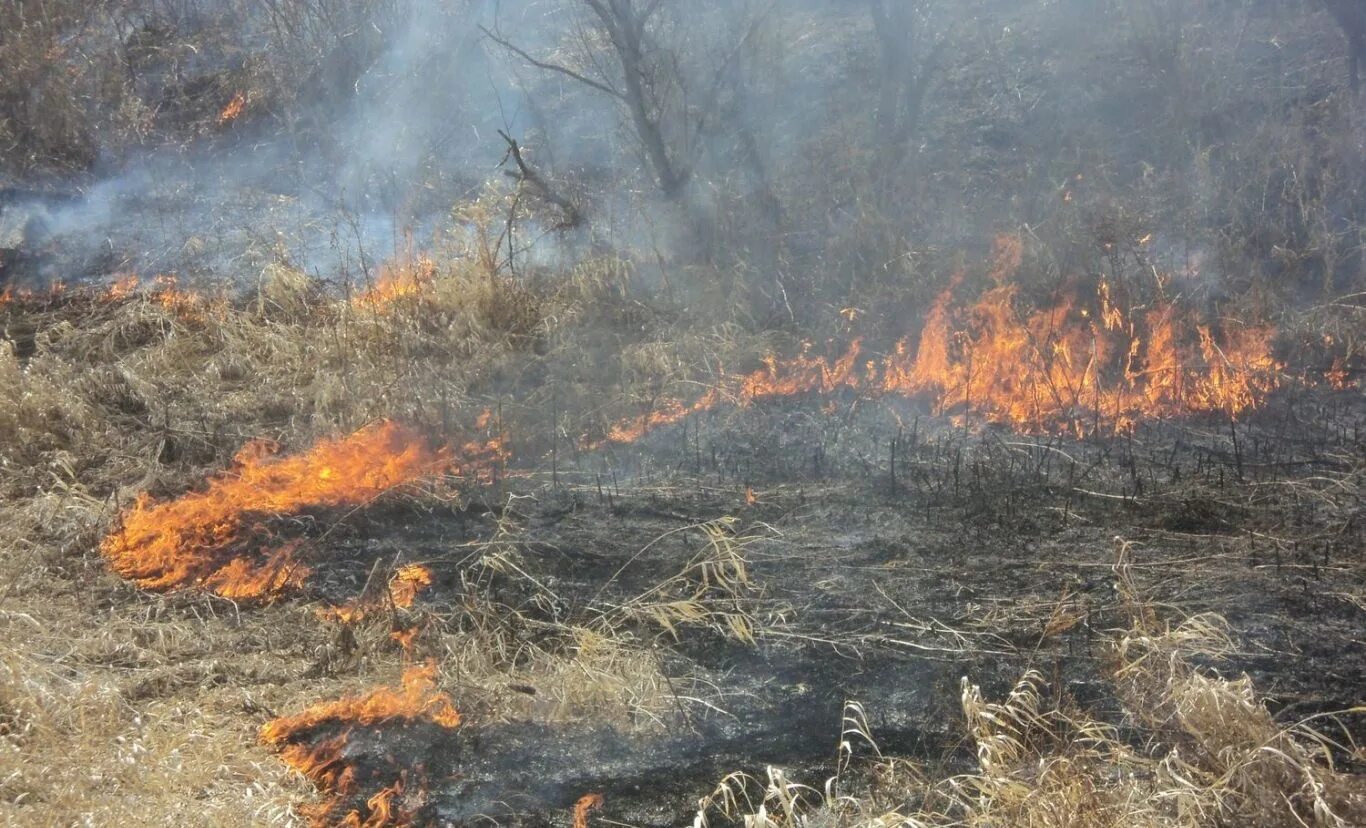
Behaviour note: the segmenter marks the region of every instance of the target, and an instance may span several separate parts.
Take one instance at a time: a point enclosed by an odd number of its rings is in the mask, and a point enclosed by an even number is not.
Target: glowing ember
[[[1331,367],[1325,374],[1325,379],[1329,386],[1336,390],[1347,390],[1353,386],[1352,376],[1346,365],[1346,361],[1341,357],[1335,357]]]
[[[386,723],[406,727],[424,723],[448,731],[459,727],[461,718],[449,696],[436,688],[436,665],[430,663],[405,670],[399,688],[380,688],[365,695],[319,704],[297,715],[278,718],[266,724],[259,735],[263,743],[278,750],[284,763],[308,777],[327,797],[326,801],[306,814],[315,826],[345,825],[370,827],[407,825],[426,797],[425,779],[398,768],[361,770],[346,753],[357,727],[373,728]],[[339,817],[348,802],[364,794],[363,787],[376,791],[366,798],[366,816],[354,809]],[[334,733],[310,744],[310,737],[320,730]]]
[[[234,120],[240,116],[244,110],[247,102],[245,95],[241,92],[237,92],[230,101],[220,113],[218,119],[218,124],[222,126]]]
[[[604,799],[601,793],[590,793],[581,797],[573,807],[573,828],[588,828],[588,812],[603,805]]]
[[[235,599],[268,599],[301,586],[309,570],[297,561],[296,544],[274,545],[262,525],[265,516],[297,513],[310,508],[364,504],[385,491],[441,473],[454,465],[448,450],[432,450],[414,431],[387,420],[344,438],[321,441],[306,453],[285,457],[274,456],[275,446],[264,441],[250,443],[239,452],[230,470],[210,479],[205,490],[160,503],[144,493],[122,517],[122,525],[105,538],[100,548],[114,570],[144,588],[158,590],[195,586]],[[415,595],[417,580],[409,581]]]

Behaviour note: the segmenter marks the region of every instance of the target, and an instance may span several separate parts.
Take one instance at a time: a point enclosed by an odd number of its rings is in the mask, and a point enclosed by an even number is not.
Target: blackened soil
[[[1106,634],[1129,623],[1116,591],[1115,561],[1124,548],[1136,583],[1172,621],[1199,612],[1220,612],[1229,622],[1239,651],[1211,668],[1228,675],[1248,674],[1276,712],[1288,720],[1356,705],[1366,677],[1361,598],[1366,592],[1360,472],[1366,456],[1359,434],[1359,400],[1265,412],[1252,422],[1153,427],[1132,437],[1078,442],[960,429],[886,410],[797,428],[783,411],[749,411],[685,442],[673,435],[557,472],[558,485],[531,476],[481,494],[481,503],[433,510],[391,501],[326,535],[332,574],[318,587],[332,598],[359,590],[377,562],[422,561],[436,573],[436,584],[422,597],[435,613],[457,614],[468,596],[471,545],[512,526],[525,577],[480,584],[502,605],[550,623],[576,623],[631,600],[680,572],[708,540],[701,525],[730,515],[727,532],[744,546],[753,588],[747,606],[759,623],[752,645],[701,626],[680,625],[676,637],[642,623],[631,632],[655,651],[666,674],[698,678],[664,727],[634,729],[620,722],[470,719],[456,734],[371,733],[375,761],[411,756],[431,780],[425,818],[436,824],[472,822],[483,816],[520,824],[564,824],[574,801],[589,790],[605,794],[604,817],[636,825],[682,825],[725,773],[740,770],[760,777],[771,764],[818,788],[834,770],[845,702],[860,701],[883,751],[960,768],[969,764],[958,705],[963,677],[999,698],[1029,668],[1043,672],[1055,693],[1122,727],[1126,719],[1101,667]]]

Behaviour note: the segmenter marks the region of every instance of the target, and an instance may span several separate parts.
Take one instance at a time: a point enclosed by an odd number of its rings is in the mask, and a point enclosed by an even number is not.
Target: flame
[[[752,487],[747,486],[745,492],[745,501],[748,506],[753,506],[759,503],[759,498],[755,491]]]
[[[241,92],[237,92],[221,112],[218,117],[217,121],[220,126],[224,125],[234,120],[241,115],[245,108],[247,102],[245,94]]]
[[[146,283],[135,274],[116,274],[117,278],[102,287],[91,285],[69,285],[56,281],[44,289],[6,287],[0,291],[0,308],[9,305],[54,304],[67,301],[91,301],[102,304],[117,305],[141,295],[184,321],[205,321],[207,311],[213,304],[208,297],[179,287],[177,278],[167,275],[158,276]]]
[[[590,793],[581,797],[575,804],[573,810],[573,828],[588,828],[588,811],[602,807],[605,798],[599,793]]]
[[[323,440],[302,455],[275,456],[276,446],[266,441],[249,442],[236,456],[232,469],[209,479],[206,489],[161,503],[144,493],[122,517],[121,526],[105,538],[100,549],[114,570],[145,589],[163,590],[194,585],[233,599],[269,599],[300,587],[310,571],[297,560],[297,542],[253,553],[249,547],[270,547],[261,524],[265,515],[294,514],[309,508],[362,505],[385,491],[452,469],[453,459],[449,450],[431,450],[415,431],[386,420],[343,438]],[[403,594],[415,594],[420,578],[409,574]]]
[[[1080,290],[1063,295],[1048,308],[1020,311],[1019,287],[1007,280],[1022,259],[1018,244],[998,243],[989,274],[995,284],[966,308],[954,305],[958,279],[937,297],[927,315],[918,344],[903,338],[884,356],[864,359],[862,341],[856,338],[837,359],[811,357],[809,343],[790,361],[767,357],[764,368],[743,376],[727,376],[691,404],[667,398],[642,415],[611,424],[603,441],[588,446],[635,442],[651,431],[730,401],[741,408],[765,399],[847,390],[869,398],[881,396],[930,397],[935,412],[962,420],[970,415],[1026,433],[1128,433],[1141,422],[1200,413],[1219,413],[1234,418],[1259,405],[1279,386],[1283,366],[1271,353],[1275,331],[1268,326],[1221,320],[1216,326],[1166,300],[1138,310],[1122,307],[1109,284],[1100,281],[1091,296]]]
[[[153,278],[148,295],[149,299],[184,321],[204,321],[209,302],[203,295],[181,288],[175,276],[161,275]]]
[[[382,687],[361,696],[350,696],[316,705],[299,714],[275,719],[263,727],[260,738],[268,745],[278,746],[295,742],[301,733],[316,729],[325,724],[340,724],[348,727],[371,726],[392,721],[407,723],[426,721],[451,730],[461,725],[461,717],[449,696],[437,690],[435,683],[437,672],[435,662],[405,669],[398,688]]]
[[[358,308],[383,309],[404,298],[419,297],[429,292],[436,276],[437,269],[435,262],[426,256],[415,256],[410,250],[394,260],[381,265],[374,280],[375,285],[351,298],[351,305]]]
[[[424,566],[413,564],[401,567],[390,581],[389,586],[389,592],[391,600],[394,606],[400,608],[408,608],[412,606],[417,594],[432,583],[431,572]]]
[[[932,392],[936,413],[979,414],[990,422],[1003,423],[1025,432],[1073,431],[1079,435],[1102,429],[1129,432],[1138,422],[1199,412],[1223,412],[1232,418],[1257,405],[1278,385],[1282,365],[1270,354],[1274,331],[1266,327],[1225,322],[1217,335],[1210,325],[1164,301],[1139,314],[1124,311],[1112,300],[1110,287],[1102,281],[1089,308],[1077,294],[1064,296],[1049,308],[1023,313],[1016,310],[1018,287],[1005,283],[989,290],[963,312],[952,310],[952,290],[942,293],[929,314],[914,360],[908,365],[895,365],[908,351],[900,347],[883,375],[885,391],[909,394]]]
[[[416,564],[410,564],[399,568],[389,580],[387,587],[388,605],[382,600],[374,600],[362,596],[341,606],[327,607],[318,610],[317,615],[324,620],[348,624],[358,623],[375,612],[382,611],[389,606],[400,609],[411,608],[417,595],[432,583],[432,574],[426,567]]]
[[[1340,356],[1334,358],[1331,368],[1325,373],[1325,380],[1333,390],[1347,390],[1353,387],[1352,375],[1347,366],[1346,360]]]
[[[399,644],[405,653],[411,653],[412,649],[417,637],[421,631],[421,627],[411,627],[390,632],[390,639]]]
[[[122,277],[111,283],[105,292],[105,300],[112,302],[118,302],[131,296],[136,290],[141,282],[136,274],[131,274]]]
[[[277,718],[261,727],[260,741],[277,750],[284,763],[308,777],[328,798],[307,814],[314,826],[338,825],[371,828],[411,824],[411,815],[401,804],[407,800],[420,804],[425,795],[425,784],[413,785],[405,770],[396,770],[395,778],[366,798],[367,817],[353,809],[338,820],[337,815],[348,801],[361,794],[361,771],[346,752],[357,727],[369,728],[394,723],[405,727],[424,722],[445,730],[454,730],[462,720],[450,697],[436,688],[436,664],[430,662],[404,670],[399,688],[382,687],[366,694],[318,704],[296,715]],[[307,736],[324,728],[340,731],[310,744]],[[387,775],[371,771],[368,777]]]

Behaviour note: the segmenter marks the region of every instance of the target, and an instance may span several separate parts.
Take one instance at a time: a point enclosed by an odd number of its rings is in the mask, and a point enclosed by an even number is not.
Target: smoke
[[[628,18],[606,20],[582,0],[240,0],[240,20],[206,2],[201,10],[237,49],[144,64],[136,86],[163,94],[194,86],[196,73],[241,79],[248,109],[239,120],[121,154],[108,152],[96,177],[67,181],[44,195],[0,195],[0,243],[32,252],[25,275],[37,281],[98,279],[117,272],[199,274],[249,283],[270,262],[285,261],[326,280],[354,281],[408,246],[422,247],[453,223],[452,207],[517,185],[502,132],[515,139],[544,190],[524,186],[520,262],[549,268],[599,248],[662,267],[694,263],[757,274],[744,301],[802,294],[812,310],[872,280],[915,280],[927,251],[982,249],[999,230],[1024,226],[1052,234],[1050,247],[1081,249],[1092,225],[1119,211],[1176,245],[1212,249],[1267,214],[1288,229],[1249,245],[1250,257],[1346,243],[1314,237],[1313,225],[1350,228],[1362,205],[1349,183],[1352,142],[1278,114],[1302,103],[1311,109],[1341,84],[1328,15],[1293,24],[1281,4],[974,0],[967,2],[864,0],[722,0],[608,5]],[[550,202],[573,202],[585,220],[566,230]],[[619,36],[637,12],[635,43]],[[113,31],[131,45],[140,29]],[[1083,270],[1100,266],[1080,259],[1065,266]],[[1252,198],[1255,184],[1277,199]]]

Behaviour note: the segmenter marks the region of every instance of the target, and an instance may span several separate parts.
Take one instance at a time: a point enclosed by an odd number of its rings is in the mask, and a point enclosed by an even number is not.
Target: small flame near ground
[[[181,288],[175,276],[160,275],[146,281],[133,273],[115,276],[106,286],[69,286],[61,282],[55,282],[44,289],[7,287],[0,291],[0,308],[10,305],[46,305],[61,302],[82,300],[114,305],[142,297],[185,319],[194,318],[202,319],[206,310],[212,303],[207,296]]]
[[[303,454],[280,457],[274,444],[264,440],[249,443],[237,454],[232,468],[210,479],[206,488],[170,501],[158,501],[144,493],[103,542],[100,549],[115,571],[145,589],[160,590],[194,585],[228,598],[243,600],[271,599],[300,587],[310,572],[298,559],[298,542],[274,543],[262,525],[266,516],[297,513],[308,508],[362,505],[388,490],[449,471],[455,462],[448,449],[432,449],[416,432],[393,421],[382,421],[343,438],[323,440]],[[410,601],[422,580],[414,570],[400,581],[399,596]]]
[[[351,305],[356,308],[383,309],[402,299],[420,297],[428,293],[435,282],[437,271],[436,262],[425,256],[415,255],[410,249],[397,258],[380,266],[372,287],[352,297]]]
[[[399,687],[382,687],[362,695],[321,703],[295,715],[278,718],[261,727],[260,741],[278,751],[282,761],[311,780],[327,799],[304,814],[315,827],[338,825],[371,828],[412,824],[413,813],[426,801],[427,787],[420,769],[394,768],[389,772],[362,771],[346,752],[356,727],[372,728],[385,723],[403,726],[426,723],[444,730],[453,730],[461,725],[461,717],[450,697],[436,688],[437,667],[433,662],[405,669]],[[349,802],[368,793],[364,788],[375,790],[366,797],[366,815],[352,809],[341,815]],[[318,742],[310,738],[318,730],[338,731]]]
[[[589,811],[599,808],[604,804],[604,796],[599,793],[588,793],[580,798],[575,804],[573,810],[573,828],[588,828],[588,815]]]
[[[316,613],[324,620],[347,624],[355,624],[373,614],[390,608],[407,609],[412,607],[418,594],[432,584],[432,572],[421,564],[407,564],[395,571],[388,581],[385,595],[377,599],[362,595],[344,605],[322,608]],[[411,636],[403,649],[409,649]]]
[[[245,94],[239,91],[232,98],[220,113],[218,117],[217,121],[220,126],[226,125],[239,117],[245,109],[247,102]]]

